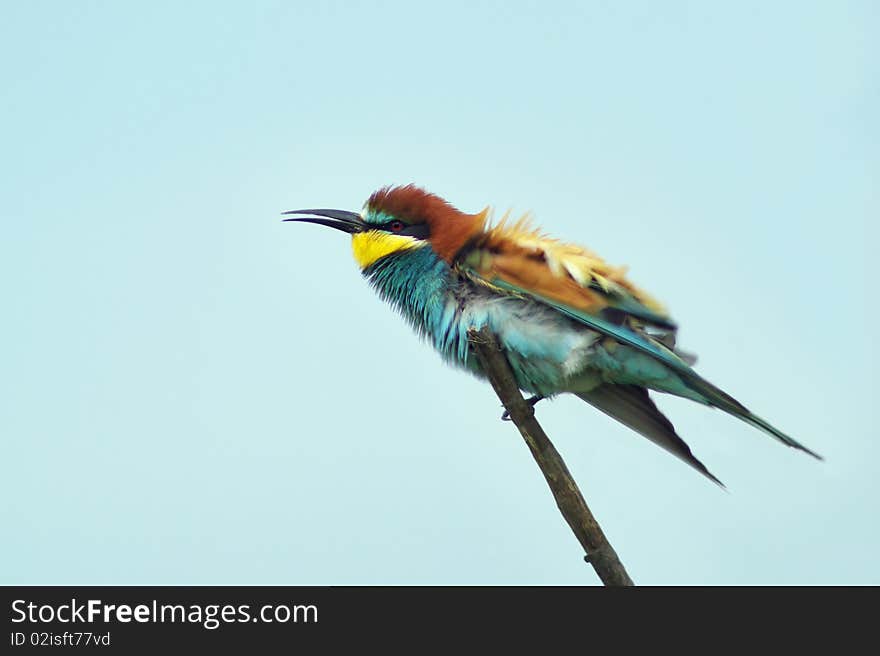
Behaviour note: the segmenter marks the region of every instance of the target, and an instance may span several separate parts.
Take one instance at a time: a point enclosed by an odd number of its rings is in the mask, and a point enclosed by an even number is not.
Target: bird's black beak
[[[283,219],[283,221],[304,222],[308,222],[327,226],[347,233],[354,234],[365,231],[368,228],[366,224],[358,213],[341,210],[327,209],[306,209],[283,212],[284,215],[295,215],[299,214],[308,215],[315,215],[310,217],[302,217]]]

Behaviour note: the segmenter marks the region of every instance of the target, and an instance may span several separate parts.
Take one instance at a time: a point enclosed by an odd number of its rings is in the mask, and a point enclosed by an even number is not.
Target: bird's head
[[[417,248],[432,248],[438,256],[450,262],[467,241],[484,227],[488,210],[475,214],[463,213],[441,198],[413,185],[382,188],[371,195],[360,213],[343,210],[323,209],[309,209],[284,212],[291,215],[307,215],[284,220],[321,224],[351,234],[354,257],[363,271],[382,258]]]

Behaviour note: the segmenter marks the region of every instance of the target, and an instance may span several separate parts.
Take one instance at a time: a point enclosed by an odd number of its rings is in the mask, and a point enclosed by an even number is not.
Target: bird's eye
[[[405,225],[402,221],[398,220],[392,220],[388,225],[388,229],[393,232],[400,232],[404,229]]]

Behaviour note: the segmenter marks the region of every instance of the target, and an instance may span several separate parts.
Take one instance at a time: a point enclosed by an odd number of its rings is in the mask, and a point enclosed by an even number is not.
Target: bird
[[[371,194],[360,212],[334,209],[306,209],[283,212],[286,221],[318,224],[350,234],[353,256],[363,275],[381,298],[390,303],[440,354],[446,362],[482,378],[487,378],[467,333],[489,327],[507,358],[519,389],[531,395],[528,403],[570,393],[665,449],[720,486],[725,487],[692,452],[668,418],[658,408],[649,392],[671,394],[723,411],[763,431],[781,443],[822,460],[821,456],[780,430],[698,374],[693,367],[697,358],[676,346],[677,325],[662,304],[628,279],[626,267],[613,266],[586,248],[551,238],[534,226],[530,214],[512,220],[509,212],[494,222],[490,206],[474,214],[462,212],[441,197],[413,184],[383,187]]]

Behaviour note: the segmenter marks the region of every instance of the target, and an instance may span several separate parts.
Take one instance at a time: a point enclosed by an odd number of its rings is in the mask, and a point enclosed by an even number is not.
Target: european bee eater
[[[648,390],[672,394],[720,409],[764,431],[786,445],[822,458],[760,417],[694,371],[695,358],[676,348],[676,326],[662,305],[627,279],[624,268],[611,266],[589,250],[549,238],[531,226],[527,218],[491,224],[489,207],[476,214],[463,213],[441,198],[413,185],[382,188],[371,195],[360,213],[329,209],[294,210],[283,214],[304,215],[284,220],[316,223],[351,234],[354,257],[363,274],[381,297],[398,309],[420,335],[428,339],[447,362],[486,378],[468,340],[468,330],[488,327],[498,338],[521,389],[534,395],[531,402],[563,393],[574,394],[688,463],[716,483],[721,484],[694,455],[650,397]]]

